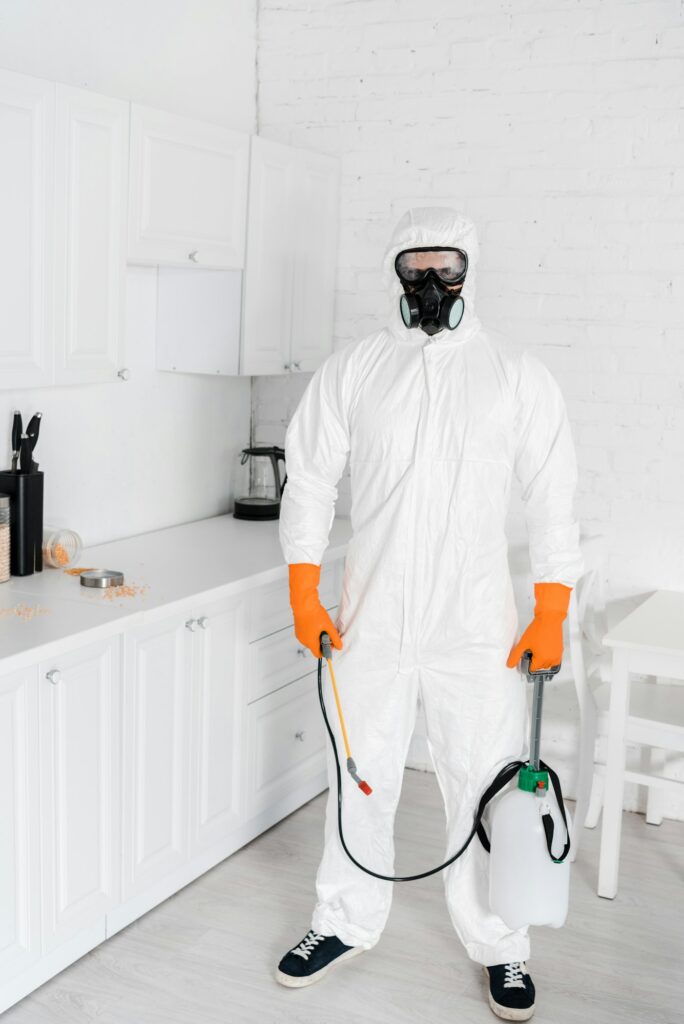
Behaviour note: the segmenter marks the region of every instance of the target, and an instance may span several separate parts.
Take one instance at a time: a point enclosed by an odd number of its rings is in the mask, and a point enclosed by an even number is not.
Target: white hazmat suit
[[[473,223],[451,209],[410,210],[397,225],[384,259],[384,273],[391,304],[387,327],[332,354],[314,375],[289,425],[285,444],[288,479],[281,506],[280,537],[286,562],[320,564],[328,542],[339,480],[350,457],[353,535],[348,548],[336,624],[345,648],[334,654],[336,675],[355,761],[374,793],[366,798],[343,770],[343,809],[346,841],[357,859],[385,875],[394,872],[393,824],[419,694],[425,710],[429,746],[447,812],[447,854],[455,852],[469,832],[480,795],[504,763],[524,756],[527,736],[525,682],[519,670],[505,667],[518,626],[508,562],[505,522],[514,472],[523,488],[533,579],[573,586],[583,567],[573,506],[577,465],[563,397],[550,373],[536,358],[485,332],[474,310],[477,239]],[[346,857],[337,834],[336,782],[331,758],[324,852],[316,880],[317,900],[311,927],[323,935],[335,934],[345,944],[370,948],[378,941],[390,909],[392,884],[361,873]],[[463,292],[465,311],[459,327],[428,337],[421,329],[406,329],[398,312],[402,288],[393,266],[400,251],[421,246],[453,246],[467,251],[469,266]],[[477,839],[443,876],[451,920],[471,959],[487,965],[526,960],[530,951],[526,930],[512,931],[488,907],[488,856]]]

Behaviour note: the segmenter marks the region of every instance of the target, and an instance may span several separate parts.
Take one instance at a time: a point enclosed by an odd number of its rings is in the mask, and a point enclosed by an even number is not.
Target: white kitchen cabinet
[[[41,783],[40,788],[40,811],[42,826],[42,929],[44,954],[87,928],[99,925],[101,940],[105,935],[105,913],[120,899],[120,866],[119,862],[121,701],[120,640],[116,637],[72,649],[39,664],[38,675]]]
[[[248,711],[248,745],[247,798],[251,814],[257,814],[284,801],[297,788],[316,778],[321,778],[320,792],[324,785],[322,778],[325,771],[325,732],[319,704],[315,674],[309,674],[250,704]]]
[[[240,269],[244,263],[249,147],[249,136],[220,126],[133,104],[131,112],[131,167],[128,258],[132,263],[191,265]]]
[[[238,270],[225,270],[193,268],[160,267],[157,272],[156,369],[171,371],[212,374],[237,375],[239,371],[242,272]]]
[[[200,605],[194,625],[193,638],[193,687],[190,839],[191,857],[226,840],[239,824],[243,815],[243,784],[242,773],[244,721],[243,715],[246,662],[245,601],[242,595]]]
[[[296,156],[296,186],[290,210],[295,219],[297,245],[293,255],[294,263],[292,275],[291,370],[313,372],[332,350],[335,283],[338,237],[339,161],[331,156],[299,150]]]
[[[0,324],[0,388],[19,388],[46,385],[52,381],[53,317],[52,295],[54,208],[54,123],[55,89],[54,83],[0,69],[0,223],[2,227],[2,244],[0,248]]]
[[[28,668],[0,677],[0,986],[7,983],[37,960],[41,953],[39,852],[40,806],[38,798],[38,731],[36,669]]]
[[[316,691],[315,661],[304,657],[293,634],[287,584],[274,534],[224,516],[172,529],[168,548],[153,537],[143,538],[151,593],[141,600],[131,599],[129,616],[103,606],[93,618],[55,578],[48,594],[41,576],[26,579],[27,596],[44,599],[64,628],[60,633],[37,617],[22,624],[24,647],[3,648],[0,675],[0,1012],[320,793],[326,787],[325,740]],[[332,546],[336,556],[324,562],[320,593],[325,605],[335,610],[345,531],[335,526]],[[191,549],[193,571],[181,571],[182,587],[169,593],[168,550],[179,552]],[[126,565],[140,555],[139,537],[107,544],[106,563]],[[18,626],[0,622],[0,635],[14,636]],[[261,582],[249,577],[248,566],[257,562]],[[95,548],[89,554],[94,564],[105,556]]]
[[[123,318],[126,263],[126,221],[128,164],[129,103],[58,84],[56,95],[56,150],[55,373],[55,383],[62,384],[115,380],[123,365]]]
[[[190,643],[190,617],[179,613],[160,622],[130,630],[125,637],[123,736],[123,900],[129,900],[184,864],[188,857],[188,816],[190,752],[192,647]]]
[[[0,389],[114,380],[122,368],[123,308],[125,274],[129,104],[123,101],[0,70],[0,222],[3,226],[3,244],[0,254],[0,317],[3,327],[0,343]]]
[[[253,375],[314,370],[332,350],[334,287],[337,247],[339,188],[339,161],[334,158],[298,149],[253,136],[251,155],[248,226],[243,298],[241,374]]]

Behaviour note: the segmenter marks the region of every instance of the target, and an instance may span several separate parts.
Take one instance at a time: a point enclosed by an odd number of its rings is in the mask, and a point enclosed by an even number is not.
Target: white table
[[[625,772],[627,729],[630,701],[630,673],[636,673],[684,680],[684,592],[657,591],[606,635],[603,643],[612,649],[612,668],[605,789],[601,839],[598,895],[613,899],[617,893]]]

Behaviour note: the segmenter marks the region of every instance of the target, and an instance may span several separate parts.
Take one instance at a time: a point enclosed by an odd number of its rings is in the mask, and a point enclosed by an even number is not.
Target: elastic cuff
[[[335,935],[345,945],[370,949],[379,941],[380,935],[371,933],[364,929],[342,921],[337,920],[325,910],[315,909],[312,919],[312,928],[319,934],[326,936]]]
[[[528,961],[530,956],[530,941],[528,935],[516,935],[509,938],[495,946],[473,943],[466,943],[465,947],[470,959],[484,966],[491,966],[508,963]]]

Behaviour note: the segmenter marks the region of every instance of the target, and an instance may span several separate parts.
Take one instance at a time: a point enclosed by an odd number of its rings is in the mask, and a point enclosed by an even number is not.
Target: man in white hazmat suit
[[[576,461],[566,410],[557,384],[540,360],[485,332],[474,309],[477,238],[472,222],[450,209],[415,209],[400,219],[384,258],[384,274],[391,301],[387,327],[332,354],[315,373],[289,425],[285,445],[288,476],[281,507],[280,537],[289,572],[296,633],[318,658],[320,632],[328,631],[336,648],[335,669],[356,761],[374,789],[366,799],[343,777],[345,837],[354,856],[375,871],[391,875],[394,865],[393,826],[419,694],[424,705],[429,746],[447,812],[447,853],[455,851],[469,833],[479,797],[502,765],[525,755],[527,727],[525,681],[517,666],[522,650],[533,650],[532,670],[560,662],[563,623],[571,590],[582,569],[574,504]],[[392,884],[362,873],[345,855],[337,831],[336,779],[331,758],[324,852],[316,880],[317,899],[310,932],[279,962],[277,980],[296,988],[318,979],[333,966],[372,947],[379,939],[391,908]],[[506,1019],[529,1019],[534,1010],[534,987],[526,968],[530,945],[526,929],[513,931],[488,908],[488,853],[476,841],[444,874],[446,898],[453,925],[470,958],[487,968],[491,1009]],[[536,600],[534,620],[514,648],[518,624],[508,564],[505,522],[514,472],[523,489]],[[318,599],[317,586],[341,476],[350,457],[352,530],[335,628]]]

